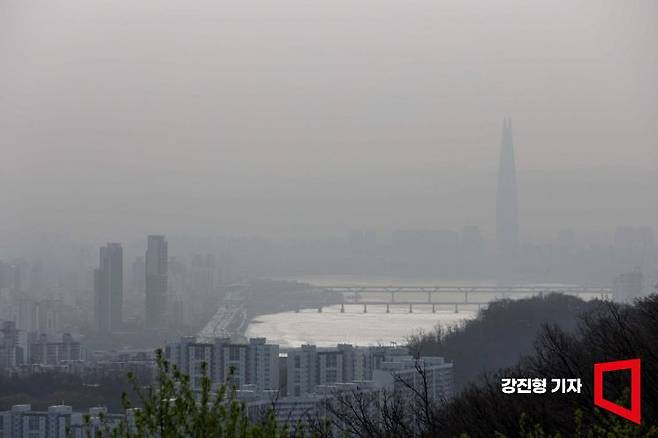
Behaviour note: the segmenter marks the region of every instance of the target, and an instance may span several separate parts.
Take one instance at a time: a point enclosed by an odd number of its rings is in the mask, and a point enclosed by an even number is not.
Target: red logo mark
[[[625,360],[601,363],[594,363],[594,404],[619,416],[635,423],[640,424],[641,420],[641,374],[640,376],[641,363],[640,359]],[[631,374],[631,405],[630,409],[624,407],[603,398],[603,376],[604,372],[619,371],[621,370],[630,370]]]

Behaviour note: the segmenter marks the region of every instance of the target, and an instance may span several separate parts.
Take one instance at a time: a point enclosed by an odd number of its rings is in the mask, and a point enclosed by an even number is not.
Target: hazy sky
[[[24,238],[34,232],[62,232],[105,241],[154,232],[297,234],[340,231],[355,226],[392,228],[480,226],[485,232],[493,228],[493,195],[503,115],[512,116],[521,186],[521,225],[524,235],[552,234],[561,227],[601,230],[620,224],[658,226],[658,2],[586,1],[338,1],[0,0],[0,239]]]

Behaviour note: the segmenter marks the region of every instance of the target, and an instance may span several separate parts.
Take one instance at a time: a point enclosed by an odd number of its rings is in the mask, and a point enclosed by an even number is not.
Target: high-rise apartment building
[[[274,344],[267,344],[265,338],[250,338],[247,350],[247,365],[246,380],[251,384],[255,385],[256,388],[264,390],[279,390],[279,346]]]
[[[145,324],[147,329],[156,329],[162,327],[164,314],[166,309],[168,268],[168,246],[164,236],[160,235],[149,235],[147,243],[147,248],[145,256],[145,291],[146,295],[145,314]]]
[[[100,248],[100,253],[99,268],[94,271],[95,317],[95,325],[98,332],[106,334],[121,329],[123,319],[122,315],[123,297],[123,251],[122,246],[118,243],[109,243],[105,246]]]
[[[22,334],[16,327],[16,324],[12,321],[5,321],[0,328],[0,369],[16,367],[25,363],[27,356],[27,343]]]
[[[288,396],[297,397],[315,392],[317,387],[372,379],[374,370],[381,368],[382,363],[396,360],[400,357],[408,357],[408,349],[401,347],[355,347],[349,344],[339,344],[335,347],[320,348],[314,345],[303,345],[299,348],[288,350],[286,363],[287,381],[286,391]]]
[[[287,395],[297,397],[306,394],[314,392],[317,380],[316,376],[317,362],[317,347],[314,345],[303,345],[299,348],[292,349],[288,352],[286,365],[287,379]]]
[[[258,391],[279,390],[279,346],[274,344],[266,344],[264,337],[250,339],[248,344],[234,343],[228,338],[216,338],[212,340],[203,341],[193,337],[184,337],[178,342],[167,345],[165,351],[166,358],[184,373],[189,375],[191,387],[196,390],[200,389],[204,362],[206,367],[206,374],[214,384],[226,383],[237,388],[247,385],[253,385]]]

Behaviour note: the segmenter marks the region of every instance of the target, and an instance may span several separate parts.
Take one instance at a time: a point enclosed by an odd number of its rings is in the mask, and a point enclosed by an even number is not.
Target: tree
[[[445,407],[436,410],[437,421],[441,430],[449,436],[456,436],[465,431],[471,436],[489,436],[496,431],[503,436],[554,437],[558,435],[590,437],[653,436],[657,430],[654,425],[658,424],[658,404],[654,396],[658,391],[658,354],[654,348],[658,343],[658,295],[653,295],[636,301],[632,306],[599,301],[594,309],[581,316],[576,330],[568,332],[552,324],[545,324],[536,336],[534,353],[525,356],[512,367],[484,375],[479,381],[469,385]],[[608,413],[602,413],[593,406],[593,363],[632,358],[640,358],[642,362],[642,425],[638,426]],[[504,378],[581,378],[582,390],[579,394],[528,394],[512,396],[501,393],[500,381]],[[628,405],[623,388],[628,387],[628,376],[623,373],[607,373],[605,377],[606,399],[619,400],[618,404]],[[524,435],[518,431],[521,417],[525,423]]]

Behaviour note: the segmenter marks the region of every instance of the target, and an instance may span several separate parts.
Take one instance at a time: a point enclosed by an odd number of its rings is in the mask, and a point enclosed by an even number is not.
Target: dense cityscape
[[[649,437],[658,435],[658,239],[658,56],[658,4],[651,2],[502,0],[481,2],[359,0],[354,2],[241,2],[0,0],[0,438],[130,437],[307,438]]]
[[[216,254],[193,254],[188,264],[169,254],[169,243],[165,235],[148,235],[144,256],[135,257],[124,276],[124,251],[121,243],[109,243],[99,248],[98,266],[66,277],[38,261],[14,260],[0,264],[2,324],[0,343],[1,372],[28,377],[38,372],[72,374],[91,382],[102,376],[138,375],[148,380],[157,374],[155,352],[160,347],[167,362],[189,377],[190,389],[200,393],[205,376],[215,389],[225,383],[236,389],[237,398],[245,403],[250,418],[256,422],[274,405],[277,423],[297,426],[320,416],[328,401],[346,394],[386,391],[399,394],[418,386],[420,369],[431,399],[442,404],[454,397],[453,364],[439,356],[412,356],[407,346],[397,346],[395,340],[372,347],[340,343],[332,347],[304,344],[291,349],[261,338],[246,338],[247,327],[261,314],[275,312],[334,312],[354,314],[372,312],[412,312],[438,313],[469,311],[474,315],[495,300],[528,298],[556,293],[571,294],[583,299],[612,300],[629,303],[650,293],[658,278],[658,252],[651,228],[617,228],[610,246],[586,253],[569,233],[561,233],[553,245],[531,249],[520,241],[517,192],[511,120],[504,119],[496,209],[497,229],[495,248],[490,249],[476,227],[460,232],[409,230],[394,232],[391,245],[381,245],[373,230],[352,231],[334,256],[337,260],[349,256],[357,265],[375,260],[369,267],[375,273],[385,266],[391,272],[401,267],[391,260],[412,260],[420,255],[433,261],[427,272],[459,272],[455,287],[429,283],[425,285],[355,285],[325,286],[287,280],[266,279],[227,271]],[[35,411],[30,404],[14,404],[2,413],[5,434],[11,427],[12,436],[55,437],[66,428],[79,436],[125,420],[130,413],[109,412],[105,406],[84,406],[96,426],[83,423],[83,414],[64,404]],[[586,284],[557,283],[558,278],[574,280],[567,272],[552,272],[551,282],[532,284],[533,267],[525,262],[532,250],[540,252],[539,264],[555,266],[550,257],[562,258],[578,253],[595,267]],[[491,269],[497,279],[494,285],[481,281],[469,286],[463,283],[475,271],[483,273]],[[62,294],[63,283],[82,278],[78,295]]]

